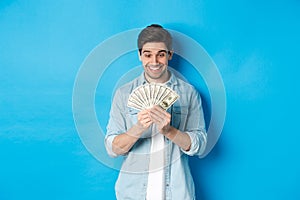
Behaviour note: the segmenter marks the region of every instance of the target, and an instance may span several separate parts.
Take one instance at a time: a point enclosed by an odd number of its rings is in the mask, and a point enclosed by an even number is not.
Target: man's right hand
[[[113,141],[112,144],[112,149],[117,155],[121,155],[127,153],[132,147],[140,137],[143,133],[145,131],[150,127],[153,122],[151,121],[149,113],[149,110],[143,110],[138,113],[136,125],[133,126],[126,132],[116,136]]]
[[[137,117],[138,123],[137,121],[137,126],[143,130],[144,131],[148,129],[151,125],[154,122],[152,122],[150,117],[149,110],[145,109],[147,110],[143,110],[139,112]]]

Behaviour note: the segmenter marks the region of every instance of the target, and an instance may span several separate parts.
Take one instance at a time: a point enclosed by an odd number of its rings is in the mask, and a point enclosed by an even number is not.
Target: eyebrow
[[[163,52],[168,53],[168,51],[166,50],[160,50],[156,53],[160,53]],[[151,53],[151,51],[149,50],[146,50],[142,51],[142,53]]]

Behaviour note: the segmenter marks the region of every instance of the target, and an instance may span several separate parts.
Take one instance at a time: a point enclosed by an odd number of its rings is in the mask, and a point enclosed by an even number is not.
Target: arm
[[[119,88],[115,94],[112,104],[111,108],[109,121],[107,127],[107,132],[105,138],[105,146],[108,154],[112,157],[116,157],[120,155],[126,154],[138,140],[140,138],[144,131],[146,131],[152,123],[149,117],[148,110],[143,110],[137,114],[137,123],[130,123],[127,118],[126,111],[126,104],[124,104],[124,98],[125,100],[124,93]]]
[[[170,114],[158,106],[154,106],[150,111],[150,115],[151,119],[157,126],[159,132],[183,149],[183,150],[188,151],[190,148],[191,144],[191,140],[188,134],[184,133],[177,129],[171,126],[170,127],[171,116]]]
[[[164,134],[166,137],[176,144],[181,148],[186,151],[189,151],[190,149],[191,143],[191,139],[188,134],[185,133],[171,126],[168,132]]]
[[[112,149],[115,154],[120,155],[127,153],[137,141],[139,139],[143,132],[147,130],[152,123],[152,122],[149,116],[148,110],[144,110],[138,113],[138,122],[127,131],[127,132],[117,135],[114,139],[112,143]]]
[[[164,134],[165,136],[180,147],[184,153],[190,155],[190,156],[195,155],[201,156],[204,152],[207,142],[207,137],[205,129],[204,117],[202,108],[200,95],[193,89],[190,96],[186,97],[186,101],[189,106],[188,114],[184,123],[182,123],[186,125],[179,130],[171,126],[170,127],[170,123],[171,115],[167,112],[159,107],[153,107],[150,113],[151,118],[158,128],[160,133]]]
[[[190,136],[191,140],[191,145],[189,151],[185,151],[183,150],[184,153],[192,156],[193,155],[201,156],[204,152],[206,148],[207,142],[207,136],[205,126],[204,116],[203,111],[201,98],[199,93],[195,90],[193,90],[188,98],[189,98],[189,105],[185,123],[184,131]]]

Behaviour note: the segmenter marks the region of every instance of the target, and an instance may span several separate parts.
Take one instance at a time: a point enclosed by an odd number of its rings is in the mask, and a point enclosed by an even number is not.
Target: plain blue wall
[[[86,149],[80,140],[75,127],[72,114],[72,91],[76,75],[84,59],[94,47],[113,35],[134,28],[141,28],[151,23],[160,23],[167,28],[179,31],[193,38],[203,46],[214,60],[220,71],[225,85],[227,97],[227,113],[225,125],[219,141],[212,152],[203,160],[191,158],[191,165],[197,188],[198,199],[208,200],[285,199],[300,199],[299,181],[300,177],[299,146],[300,134],[298,126],[299,122],[299,80],[298,75],[300,67],[299,57],[300,47],[300,2],[296,0],[276,1],[219,1],[213,0],[176,1],[73,1],[69,0],[57,1],[18,1],[0,0],[0,161],[0,199],[114,199],[114,185],[118,172],[97,161]],[[138,63],[134,56],[126,60],[123,64]],[[105,121],[108,117],[103,113],[101,120]]]

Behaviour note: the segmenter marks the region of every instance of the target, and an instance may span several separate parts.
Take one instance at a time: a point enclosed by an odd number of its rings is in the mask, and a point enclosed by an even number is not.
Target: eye
[[[159,57],[162,58],[166,57],[166,53],[162,52],[160,54],[159,52]]]
[[[144,54],[144,57],[147,58],[151,58],[152,54],[146,54],[148,53]]]

